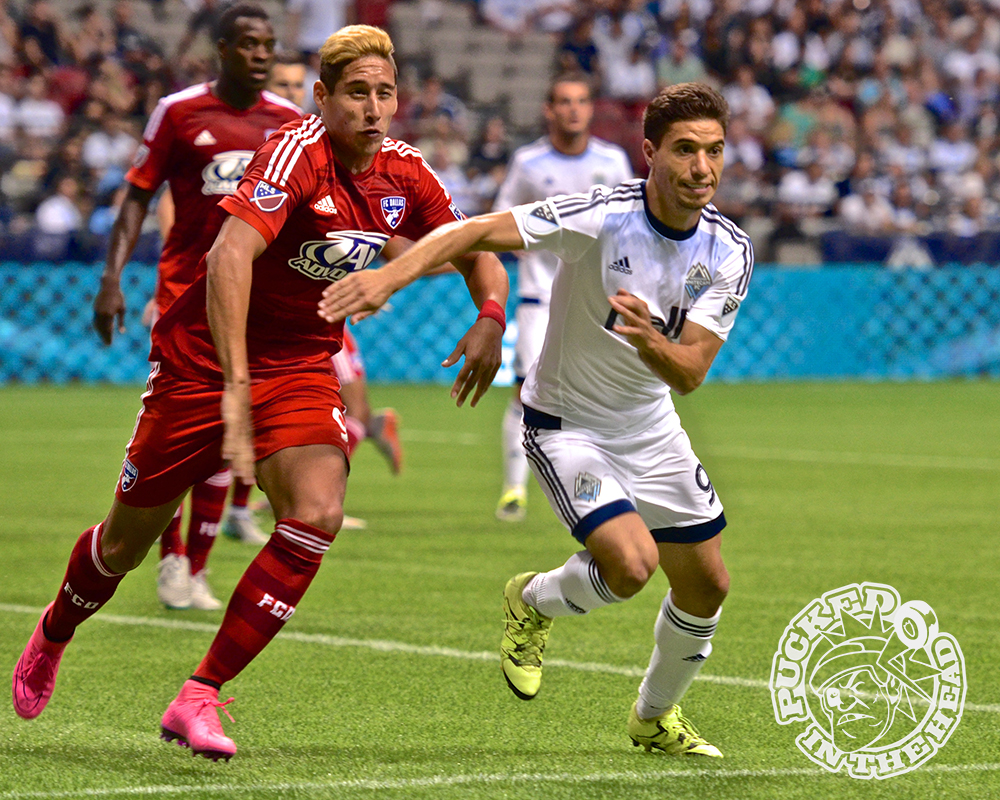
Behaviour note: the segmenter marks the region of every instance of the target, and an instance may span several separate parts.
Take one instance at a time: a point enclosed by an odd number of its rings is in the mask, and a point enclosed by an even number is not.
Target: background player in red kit
[[[264,90],[274,56],[275,35],[265,10],[245,1],[229,7],[220,18],[217,30],[220,76],[216,82],[196,85],[162,99],[151,116],[133,166],[127,175],[128,191],[114,227],[101,286],[94,303],[94,326],[107,345],[111,343],[116,319],[121,327],[126,307],[120,287],[121,274],[133,250],[152,197],[163,182],[168,181],[174,208],[173,221],[165,240],[159,265],[155,305],[160,316],[195,279],[200,261],[214,240],[225,216],[216,207],[220,198],[233,193],[249,160],[268,135],[302,114],[297,105]],[[219,609],[222,604],[213,596],[205,578],[205,564],[219,526],[231,480],[228,468],[193,486],[187,545],[182,540],[180,508],[162,536],[157,591],[160,601],[169,608]],[[263,535],[246,528],[245,537],[258,546],[267,541]]]
[[[276,515],[275,532],[241,577],[208,653],[161,718],[162,735],[212,759],[232,757],[237,747],[223,732],[217,711],[219,687],[240,673],[281,629],[308,587],[342,523],[349,437],[329,358],[341,345],[343,323],[331,326],[318,315],[318,303],[328,283],[369,265],[394,235],[414,240],[461,215],[438,179],[412,147],[385,137],[396,106],[396,70],[388,34],[370,26],[349,26],[330,37],[321,51],[321,72],[313,93],[321,114],[286,125],[256,152],[235,194],[219,203],[228,216],[206,259],[206,270],[168,309],[153,328],[150,379],[108,517],[83,533],[74,548],[57,599],[46,609],[15,668],[12,687],[15,711],[25,719],[40,715],[53,691],[60,659],[77,626],[108,602],[126,572],[136,567],[172,517],[187,486],[214,473],[225,457],[240,480],[259,480]],[[492,253],[473,253],[456,263],[481,314],[443,364],[451,365],[466,357],[450,393],[460,407],[471,393],[473,406],[488,388],[498,369],[508,287],[506,271]]]

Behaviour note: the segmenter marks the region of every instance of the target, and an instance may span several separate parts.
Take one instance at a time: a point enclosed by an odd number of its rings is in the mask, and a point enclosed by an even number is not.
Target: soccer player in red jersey
[[[121,328],[126,307],[120,287],[121,275],[134,248],[153,195],[164,181],[168,182],[174,208],[173,223],[165,240],[159,266],[155,299],[156,315],[162,315],[198,274],[199,261],[212,245],[225,216],[216,208],[220,198],[233,193],[250,158],[271,132],[302,115],[297,105],[264,90],[274,58],[275,36],[267,14],[260,6],[242,1],[226,9],[218,23],[219,80],[196,85],[162,99],[152,114],[133,165],[126,177],[129,189],[113,230],[101,286],[94,302],[94,326],[106,344],[111,344],[116,320]],[[219,527],[232,477],[228,468],[193,486],[187,546],[182,538],[180,508],[161,538],[157,591],[160,600],[167,608],[180,609],[191,607],[207,610],[222,608],[205,581],[205,564]],[[253,543],[261,546],[267,540],[258,530]]]
[[[286,125],[255,153],[235,194],[219,202],[227,217],[205,261],[206,269],[160,317],[152,332],[151,376],[108,517],[82,534],[73,551],[57,599],[45,610],[15,668],[12,687],[15,711],[24,718],[38,717],[52,694],[61,657],[77,626],[108,602],[126,572],[136,567],[170,520],[188,486],[215,473],[223,459],[229,460],[237,480],[258,480],[276,515],[275,531],[240,579],[209,651],[161,718],[162,735],[212,759],[232,757],[237,747],[224,733],[217,713],[219,688],[241,672],[290,619],[341,525],[348,467],[349,435],[329,359],[341,346],[343,323],[329,324],[317,314],[322,292],[329,283],[370,265],[394,235],[412,240],[462,216],[436,176],[413,147],[385,137],[396,106],[396,69],[388,34],[370,26],[349,26],[330,37],[321,51],[321,72],[313,91],[320,113]],[[456,263],[481,314],[443,364],[450,367],[465,358],[450,393],[459,405],[478,402],[500,367],[507,273],[494,254],[470,253]]]

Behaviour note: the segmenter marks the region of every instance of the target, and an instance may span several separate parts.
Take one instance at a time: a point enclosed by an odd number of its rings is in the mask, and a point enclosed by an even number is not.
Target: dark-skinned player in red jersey
[[[106,345],[111,343],[116,321],[121,330],[126,306],[120,287],[121,276],[137,240],[152,197],[165,180],[169,183],[175,218],[165,241],[159,265],[155,302],[156,315],[161,315],[196,278],[200,261],[215,240],[225,216],[217,206],[219,199],[233,193],[254,151],[281,125],[301,117],[299,106],[264,90],[274,58],[275,35],[267,13],[257,4],[241,2],[229,7],[219,19],[216,39],[221,72],[215,82],[195,85],[161,99],[151,116],[133,165],[125,178],[129,188],[114,226],[100,289],[94,301],[94,326]],[[225,469],[192,487],[187,546],[182,537],[180,508],[161,537],[157,590],[159,600],[168,608],[214,610],[223,606],[212,593],[206,580],[205,564],[217,534],[231,480],[230,470]],[[258,532],[249,543],[260,545],[267,540]]]
[[[256,151],[235,194],[219,202],[228,215],[206,259],[206,271],[177,299],[153,327],[150,380],[108,517],[78,539],[57,597],[41,617],[14,671],[13,696],[16,713],[29,719],[41,713],[53,691],[60,659],[77,626],[108,602],[126,572],[136,567],[173,515],[187,486],[214,474],[226,459],[238,480],[260,482],[276,515],[275,531],[238,582],[214,641],[161,720],[162,736],[211,759],[231,758],[237,746],[224,734],[218,713],[220,686],[236,677],[268,644],[294,612],[341,525],[348,466],[348,436],[330,359],[342,341],[343,324],[330,325],[318,316],[319,299],[329,283],[370,265],[394,237],[413,240],[463,216],[417,150],[385,137],[396,107],[396,69],[388,34],[362,24],[337,31],[322,48],[320,78],[312,88],[320,113],[286,125]],[[472,253],[456,262],[480,314],[443,364],[450,366],[465,358],[450,393],[459,405],[478,402],[499,369],[508,285],[506,272],[494,254]]]

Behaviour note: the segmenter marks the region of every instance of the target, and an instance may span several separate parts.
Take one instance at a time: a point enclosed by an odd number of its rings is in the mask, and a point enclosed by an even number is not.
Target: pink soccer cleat
[[[52,695],[61,659],[66,646],[70,640],[63,642],[52,642],[45,637],[43,629],[43,621],[54,604],[50,603],[41,616],[31,637],[14,670],[12,684],[13,705],[17,714],[25,719],[32,719],[40,715]]]
[[[201,755],[216,762],[220,759],[229,760],[237,751],[235,743],[224,734],[216,709],[220,708],[232,722],[233,718],[225,707],[234,699],[218,702],[218,691],[212,687],[189,679],[184,684],[179,694],[168,707],[161,721],[161,738],[169,742],[176,741],[179,746],[190,748],[195,756]]]
[[[398,475],[402,468],[403,457],[402,448],[399,436],[399,417],[392,408],[385,408],[372,414],[371,420],[368,430],[369,437],[388,462],[391,471],[394,475]]]

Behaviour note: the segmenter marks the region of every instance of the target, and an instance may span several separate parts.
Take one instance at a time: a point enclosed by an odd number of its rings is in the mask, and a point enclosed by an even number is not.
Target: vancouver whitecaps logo
[[[301,244],[299,256],[290,260],[289,264],[292,268],[314,280],[338,281],[350,273],[365,269],[375,260],[390,237],[380,233],[346,230],[327,233],[327,241],[308,241]]]
[[[253,155],[253,151],[239,150],[234,150],[215,154],[211,162],[205,166],[202,172],[203,184],[202,191],[203,195],[229,195],[234,194],[247,166]]]
[[[843,769],[851,778],[884,779],[908,772],[922,765],[944,746],[961,721],[967,687],[963,652],[953,636],[940,630],[937,616],[931,607],[918,599],[905,602],[891,585],[867,583],[849,585],[823,594],[800,611],[785,630],[773,660],[770,683],[774,711],[778,724],[805,723],[806,729],[796,737],[796,745],[814,763],[834,773]]]

